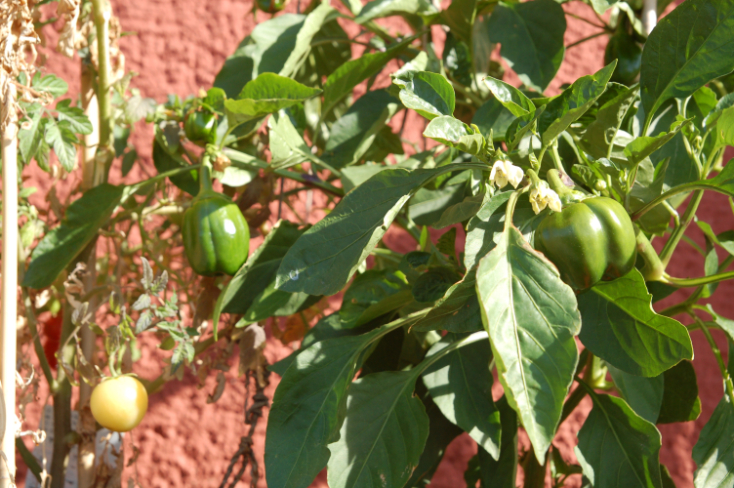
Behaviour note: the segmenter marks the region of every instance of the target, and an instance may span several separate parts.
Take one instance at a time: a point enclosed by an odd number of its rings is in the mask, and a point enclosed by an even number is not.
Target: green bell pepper
[[[223,274],[234,275],[247,259],[249,252],[249,227],[242,213],[237,205],[224,195],[213,190],[209,173],[208,160],[205,156],[200,175],[201,189],[190,208],[184,214],[182,230],[185,252],[190,265],[197,274],[208,276]]]
[[[626,274],[635,266],[637,250],[636,235],[630,218],[623,206],[611,198],[603,197],[591,197],[565,206],[560,213],[551,213],[543,219],[534,234],[534,246],[537,251],[541,252],[558,268],[562,280],[578,292],[585,290],[602,280],[613,280]]]
[[[200,109],[193,109],[187,113],[184,123],[184,132],[187,138],[196,144],[205,145],[208,143],[214,143],[216,139],[217,119],[213,113]]]
[[[608,64],[617,58],[618,63],[611,77],[611,81],[626,85],[628,86],[634,84],[640,71],[641,65],[642,50],[633,37],[624,30],[621,30],[611,36],[605,50],[605,64]]]

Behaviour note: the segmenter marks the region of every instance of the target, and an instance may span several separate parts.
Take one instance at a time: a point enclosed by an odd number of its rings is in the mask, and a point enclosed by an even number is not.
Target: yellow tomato
[[[113,431],[126,432],[137,426],[142,420],[147,410],[148,404],[148,395],[142,383],[132,376],[121,376],[121,377],[105,379],[93,390],[90,401],[91,411],[96,421],[101,425]]]

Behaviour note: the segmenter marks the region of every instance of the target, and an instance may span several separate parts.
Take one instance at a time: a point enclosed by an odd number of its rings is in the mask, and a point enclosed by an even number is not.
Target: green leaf
[[[730,402],[726,394],[718,404],[711,417],[701,431],[697,442],[693,449],[692,456],[698,467],[694,476],[694,488],[731,488],[734,484],[734,444],[732,440],[734,436],[734,407]]]
[[[492,396],[493,377],[489,365],[492,357],[491,348],[488,341],[479,341],[455,350],[445,355],[426,370],[423,374],[423,381],[436,404],[447,419],[461,428],[495,459],[499,459],[500,451],[500,412],[496,409]],[[426,355],[427,360],[455,341],[457,337],[449,334],[431,348]]]
[[[215,78],[214,86],[223,89],[229,98],[236,98],[247,82],[256,78],[258,74],[268,72],[279,73],[296,47],[297,37],[305,21],[306,15],[283,14],[257,24],[250,35],[243,40],[233,54],[227,58],[222,68]]]
[[[68,99],[57,102],[55,109],[58,113],[59,121],[66,120],[70,124],[69,128],[72,132],[80,134],[90,134],[93,130],[92,124],[81,108],[70,106],[72,100]]]
[[[500,414],[502,437],[501,435],[500,454],[498,461],[494,459],[485,451],[479,448],[478,455],[482,485],[483,488],[511,488],[516,486],[516,481],[518,458],[518,418],[516,413],[510,406],[505,395],[496,402],[496,406]]]
[[[690,361],[682,361],[664,373],[664,391],[659,415],[657,419],[658,424],[692,421],[697,419],[701,412],[701,403],[698,394],[698,386],[695,371]]]
[[[416,378],[415,371],[385,372],[368,375],[355,381],[349,390],[346,414],[338,440],[328,446],[331,456],[328,463],[328,483],[331,488],[371,488],[404,486],[417,466],[428,436],[429,421],[422,402],[413,395]]]
[[[293,124],[291,119],[286,112],[282,111],[272,115],[268,121],[268,126],[269,130],[271,157],[270,165],[276,169],[283,169],[308,161],[331,171],[334,173],[339,174],[337,170],[321,159],[312,153],[310,148]]]
[[[357,327],[366,323],[365,316],[371,319],[393,310],[388,304],[401,305],[405,301],[401,298],[407,294],[396,297],[401,292],[408,292],[408,285],[394,271],[371,269],[357,276],[346,291],[338,314],[341,321],[340,328],[345,329]],[[389,298],[398,298],[397,302],[392,302]],[[373,307],[378,307],[377,313]]]
[[[67,93],[68,89],[68,84],[62,79],[52,74],[46,75],[42,77],[38,74],[33,78],[32,87],[37,91],[50,93],[55,99]]]
[[[406,488],[410,488],[417,487],[422,488],[430,484],[432,478],[435,472],[442,460],[449,444],[464,431],[462,430],[446,419],[439,409],[429,396],[425,394],[423,401],[429,420],[429,435],[426,442],[426,446],[422,454],[418,464],[411,477],[405,485]]]
[[[487,138],[491,131],[493,135],[493,140],[500,142],[504,141],[506,132],[515,117],[512,113],[499,102],[496,98],[492,98],[479,107],[475,113],[472,120],[472,125],[476,125],[479,129]]]
[[[153,143],[153,160],[155,167],[159,174],[172,170],[188,166],[188,162],[178,154],[171,154],[160,143],[157,136]],[[198,172],[192,169],[190,172],[182,173],[169,178],[174,185],[193,196],[197,195],[199,191]]]
[[[561,281],[557,270],[546,258],[532,249],[517,228],[510,226],[502,235],[496,247],[480,261],[477,273],[477,287],[484,325],[489,334],[500,380],[510,404],[518,413],[531,441],[537,458],[543,460],[553,438],[560,420],[563,402],[572,382],[578,360],[578,354],[574,337],[581,327],[581,319],[574,294],[570,287]]]
[[[450,32],[466,43],[472,42],[473,32],[473,26],[476,20],[477,8],[477,0],[453,0],[441,14],[441,17],[445,23],[450,28]]]
[[[57,122],[49,117],[46,123],[45,140],[48,145],[52,147],[60,162],[67,172],[73,171],[76,166],[77,158],[77,154],[76,145],[79,141],[74,133],[71,129],[72,125],[67,121],[61,121]]]
[[[430,225],[435,228],[435,224],[449,207],[462,201],[466,193],[464,185],[455,185],[433,190],[426,188],[422,188],[416,192],[409,202],[409,214],[415,223],[419,225]]]
[[[481,207],[485,197],[484,193],[479,195],[467,197],[462,201],[447,208],[443,212],[440,219],[432,225],[433,228],[440,229],[459,223],[466,221],[475,215]]]
[[[661,444],[661,436],[654,425],[635,414],[632,410],[622,399],[607,395],[599,395],[590,390],[589,391],[595,405],[578,434],[578,446],[574,449],[584,474],[591,482],[595,488],[617,488],[621,487],[662,488],[658,457]]]
[[[329,2],[322,2],[305,17],[302,25],[298,31],[294,45],[282,67],[277,73],[287,77],[294,77],[304,62],[306,57],[311,51],[311,42],[325,24],[337,18],[338,12],[330,6]],[[265,56],[269,55],[269,51],[265,51]]]
[[[662,488],[676,488],[675,482],[673,480],[667,468],[663,465],[661,465],[661,470]]]
[[[675,123],[668,133],[662,133],[655,136],[639,136],[626,146],[624,150],[624,154],[627,159],[624,163],[625,167],[629,168],[633,168],[643,160],[662,147],[675,137],[679,131],[685,124]]]
[[[532,101],[528,97],[515,87],[503,81],[488,76],[484,81],[496,99],[515,117],[519,117],[534,112],[536,108]]]
[[[731,33],[734,28],[734,1],[687,0],[660,21],[648,38],[643,51],[640,78],[642,105],[648,118],[652,116],[661,105],[671,98],[686,98],[713,79],[726,74],[734,70],[734,57],[731,50]]]
[[[582,342],[590,351],[618,369],[634,375],[649,377],[657,376],[684,359],[692,359],[693,351],[691,342],[687,329],[676,320],[655,313],[651,304],[652,296],[648,293],[642,275],[634,268],[630,273],[613,281],[601,282],[579,296],[578,301],[584,325],[579,336]]]
[[[426,71],[409,71],[404,74],[393,78],[393,83],[400,87],[399,97],[405,107],[414,110],[424,117],[430,120],[442,115],[452,116],[455,108],[455,94],[452,86],[445,77],[440,74]]]
[[[665,382],[664,375],[660,375],[652,378],[648,378],[632,375],[607,364],[608,371],[611,375],[617,389],[633,411],[638,415],[649,422],[655,424],[658,418],[663,400],[664,386]]]
[[[600,15],[604,14],[608,9],[620,0],[591,0],[590,3],[594,10]]]
[[[383,236],[391,223],[403,206],[416,190],[446,169],[442,168],[410,171],[398,168],[384,170],[347,194],[337,205],[331,213],[308,230],[287,253],[278,271],[276,285],[281,290],[294,292],[301,291],[316,295],[330,295],[339,292]]]
[[[629,88],[618,84],[619,92],[612,98],[604,103],[597,111],[595,120],[589,124],[581,140],[581,146],[587,153],[596,159],[610,157],[615,138],[629,110],[633,105],[639,91],[637,87]],[[609,88],[617,84],[608,84]]]
[[[306,488],[326,465],[330,454],[326,446],[337,438],[343,418],[348,389],[359,367],[364,349],[394,328],[391,323],[366,334],[328,339],[314,343],[297,354],[284,374],[276,390],[268,420],[265,449],[265,465],[268,486],[274,488]]]
[[[322,116],[328,114],[335,105],[345,97],[350,94],[357,85],[366,79],[380,72],[389,61],[400,55],[407,46],[413,41],[415,37],[409,37],[382,52],[364,54],[360,57],[349,61],[340,66],[337,70],[328,76],[324,89],[324,101],[322,107]]]
[[[419,331],[436,330],[440,329],[456,333],[474,332],[482,329],[481,313],[475,286],[476,270],[470,272],[460,281],[449,288],[441,299],[437,301],[427,316],[414,325],[414,329]]]
[[[412,294],[416,301],[423,303],[433,302],[443,297],[446,291],[452,286],[459,281],[461,277],[450,267],[430,267],[427,272],[423,273],[418,277],[413,285]]]
[[[372,20],[401,14],[424,15],[434,14],[438,11],[429,0],[372,0],[365,4],[354,21],[359,24],[363,24]]]
[[[49,231],[33,251],[30,264],[26,272],[22,285],[30,288],[41,289],[51,285],[60,273],[72,262],[97,235],[99,228],[107,222],[114,210],[120,203],[125,187],[103,184],[89,190],[69,206],[59,226]]]
[[[565,14],[562,7],[552,0],[536,0],[524,3],[510,3],[500,2],[495,8],[489,20],[490,41],[494,43],[501,43],[501,56],[516,73],[524,84],[539,92],[543,92],[557,73],[564,56],[564,35],[566,28]]]
[[[19,149],[25,164],[29,164],[36,155],[44,139],[45,133],[45,126],[48,120],[43,117],[43,112],[38,105],[38,110],[32,111],[28,110],[28,115],[31,123],[28,129],[21,128],[18,135],[19,143]]]
[[[234,127],[240,124],[256,119],[302,102],[321,93],[320,89],[307,87],[291,79],[272,73],[263,73],[245,85],[237,99],[227,99],[224,104],[229,126]]]
[[[452,116],[440,116],[432,120],[427,126],[423,134],[424,136],[435,140],[449,147],[455,148],[473,155],[483,157],[486,150],[486,142],[483,136],[473,128],[457,119]]]
[[[132,169],[134,164],[137,160],[138,155],[136,149],[129,149],[124,155],[122,160],[121,169],[121,173],[123,177],[127,176]]]
[[[385,90],[375,90],[367,93],[358,99],[334,124],[331,128],[330,135],[321,158],[334,167],[340,169],[358,162],[364,156],[374,143],[379,133],[400,108],[400,102]]]
[[[320,300],[321,296],[312,296],[305,293],[290,293],[275,289],[275,282],[271,282],[266,289],[261,292],[254,300],[242,318],[241,326],[265,320],[270,317],[285,316],[289,316],[306,309],[313,305]]]
[[[549,146],[559,135],[584,114],[603,93],[616,65],[616,60],[594,74],[581,77],[559,95],[551,100],[547,105],[545,110],[538,119],[538,129],[544,146]]]
[[[306,229],[299,229],[297,225],[287,221],[279,220],[261,244],[238,271],[222,292],[221,306],[222,312],[236,314],[245,314],[258,296],[262,293],[273,283],[278,267],[288,250],[303,233]]]

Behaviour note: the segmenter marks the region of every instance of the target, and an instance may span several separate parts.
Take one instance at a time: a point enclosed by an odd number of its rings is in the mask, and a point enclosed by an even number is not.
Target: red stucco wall
[[[123,39],[121,43],[128,69],[140,73],[131,83],[145,95],[162,101],[169,92],[185,96],[210,85],[225,58],[254,26],[250,0],[113,0],[113,6],[124,30],[136,33]],[[136,474],[142,487],[218,487],[230,457],[237,449],[240,437],[247,431],[243,423],[244,385],[236,376],[236,353],[225,392],[216,404],[206,405],[206,396],[213,386],[213,376],[202,391],[196,388],[196,379],[189,376],[182,382],[172,382],[151,399],[149,412],[141,425],[126,439],[127,455],[131,454],[130,441],[141,451],[135,467],[126,468],[123,482]],[[662,426],[663,442],[661,458],[680,488],[691,488],[695,466],[690,457],[692,447],[722,394],[722,386],[714,359],[703,337],[694,332],[695,362],[703,408],[701,417],[694,423]],[[568,51],[558,77],[550,90],[602,67],[604,38],[598,38]],[[465,435],[453,442],[431,486],[442,488],[463,487],[463,473],[468,459],[473,453],[473,443]],[[700,216],[711,223],[717,233],[731,228],[731,209],[726,199],[719,196],[706,196]],[[47,72],[59,74],[70,83],[72,93],[79,89],[79,62],[63,58],[48,48],[43,53],[48,54]],[[587,400],[577,414],[569,418],[561,427],[557,443],[572,461],[575,435],[590,407]],[[702,259],[683,243],[678,258],[668,270],[674,276],[697,276],[702,274]],[[143,377],[155,377],[160,369],[160,354],[151,343],[143,343],[143,360],[135,364],[135,371]],[[719,313],[734,317],[734,305],[731,300],[734,284],[724,282],[711,302]],[[142,156],[150,153],[151,128],[141,125],[132,139]],[[566,44],[589,35],[588,25],[570,19]],[[287,355],[290,350],[271,338],[265,354],[271,363]],[[255,447],[263,470],[262,453],[266,419],[258,427]],[[43,175],[31,170],[26,172],[42,193],[49,187]],[[388,243],[397,250],[407,250],[412,244],[393,235]],[[591,16],[590,9],[576,3],[570,8],[580,15]],[[267,392],[272,399],[278,376],[271,375],[272,383]],[[415,137],[419,134],[421,124],[407,124]],[[313,486],[327,486],[323,474]],[[64,183],[71,189],[78,177],[72,177]],[[119,174],[119,160],[112,171],[113,179]],[[724,351],[726,347],[723,336],[717,336]],[[577,476],[569,486],[577,486],[581,478]],[[142,162],[153,170],[150,158]],[[701,236],[692,231],[693,236],[701,242]],[[32,408],[31,419],[39,410]],[[295,11],[295,0],[288,8]],[[49,45],[53,43],[53,35],[49,35]],[[136,180],[135,172],[128,179]],[[510,74],[509,81],[517,80]]]

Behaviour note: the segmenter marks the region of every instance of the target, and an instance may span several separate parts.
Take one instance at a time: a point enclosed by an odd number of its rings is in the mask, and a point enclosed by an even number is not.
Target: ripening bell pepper
[[[182,230],[185,251],[189,262],[195,272],[200,275],[211,276],[222,274],[234,275],[247,259],[249,252],[249,227],[242,213],[236,204],[224,195],[212,190],[208,167],[204,165],[201,172],[201,189],[190,208],[184,214]]]
[[[543,219],[535,232],[534,241],[535,250],[542,252],[558,268],[562,280],[578,292],[585,290],[602,280],[612,280],[627,274],[635,265],[637,248],[635,231],[630,218],[622,205],[612,199],[605,197],[593,197],[565,206],[560,213],[551,213]]]

